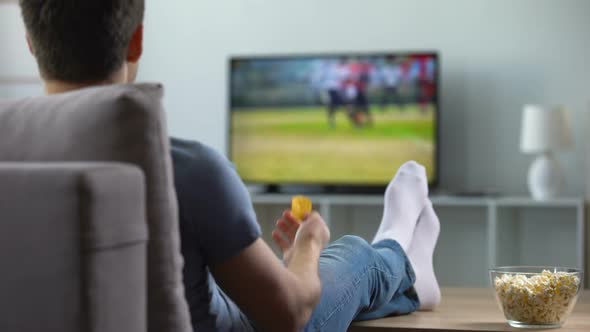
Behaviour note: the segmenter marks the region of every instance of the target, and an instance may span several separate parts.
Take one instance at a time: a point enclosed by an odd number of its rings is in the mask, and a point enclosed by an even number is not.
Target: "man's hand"
[[[284,253],[284,267],[261,238],[232,259],[211,268],[213,275],[223,289],[245,313],[255,321],[259,331],[286,331],[293,332],[300,331],[308,322],[321,297],[321,281],[319,275],[319,260],[322,249],[329,243],[330,233],[326,224],[317,212],[306,215],[304,222],[299,223],[290,212],[286,211],[278,222],[272,237]]]
[[[310,241],[311,241],[320,245],[322,250],[329,242],[330,238],[330,232],[326,224],[318,212],[314,211],[312,213],[307,215],[305,220],[300,226],[295,238],[294,245],[296,247],[301,243],[305,245]]]
[[[329,243],[330,237],[329,229],[319,214],[316,212],[306,215],[306,218],[302,224],[294,217],[290,211],[285,211],[280,219],[277,221],[275,229],[272,234],[273,240],[279,247],[283,253],[283,261],[287,267],[290,263],[296,243],[303,246],[309,245],[309,241],[316,243],[320,246],[320,251]]]
[[[275,243],[281,250],[283,254],[283,261],[288,267],[292,254],[293,244],[295,240],[296,234],[299,228],[300,224],[290,211],[284,211],[282,217],[277,220],[276,224],[275,229],[272,233],[272,238]]]

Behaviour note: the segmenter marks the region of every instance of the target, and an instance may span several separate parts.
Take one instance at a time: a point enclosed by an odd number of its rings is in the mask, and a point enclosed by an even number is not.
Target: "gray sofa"
[[[93,88],[54,96],[0,102],[0,331],[22,332],[37,331],[106,331],[145,332],[192,331],[181,278],[182,261],[180,253],[176,202],[166,126],[161,101],[163,87],[153,84]]]

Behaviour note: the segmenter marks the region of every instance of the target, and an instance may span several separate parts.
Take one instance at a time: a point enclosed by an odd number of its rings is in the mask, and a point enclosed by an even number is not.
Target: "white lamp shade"
[[[521,140],[520,148],[523,153],[539,153],[550,152],[569,149],[573,146],[573,139],[571,122],[567,111],[561,107],[549,109],[538,105],[526,105],[523,110]]]

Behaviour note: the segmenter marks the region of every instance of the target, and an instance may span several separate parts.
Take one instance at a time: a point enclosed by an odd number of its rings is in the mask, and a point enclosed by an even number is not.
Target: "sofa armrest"
[[[0,331],[116,331],[143,332],[147,330],[146,303],[147,235],[144,177],[138,168],[122,164],[106,163],[0,163],[0,295]]]

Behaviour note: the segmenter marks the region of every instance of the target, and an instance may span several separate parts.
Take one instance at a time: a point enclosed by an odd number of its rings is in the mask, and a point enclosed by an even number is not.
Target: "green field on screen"
[[[358,128],[353,125],[343,109],[337,112],[335,126],[330,126],[327,120],[327,111],[323,108],[294,108],[233,110],[232,115],[232,158],[241,177],[247,182],[274,183],[300,183],[382,185],[388,183],[399,167],[406,161],[414,160],[426,166],[430,180],[434,175],[435,135],[433,106],[424,112],[418,106],[408,106],[401,109],[392,107],[384,111],[376,107],[371,110],[374,120],[372,126]]]

